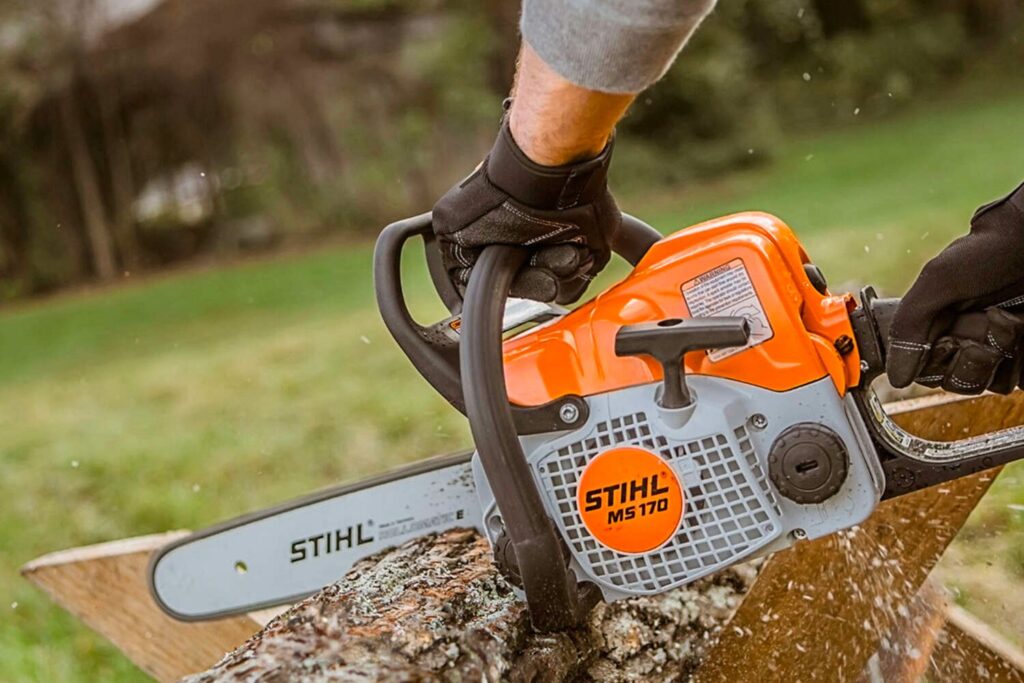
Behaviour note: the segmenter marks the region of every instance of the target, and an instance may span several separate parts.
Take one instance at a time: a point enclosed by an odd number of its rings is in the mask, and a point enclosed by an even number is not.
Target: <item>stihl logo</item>
[[[595,457],[584,470],[579,480],[577,504],[582,521],[594,538],[611,549],[628,553],[647,552],[661,546],[674,535],[682,518],[683,494],[677,476],[666,462],[654,453],[636,447],[623,447],[609,450]]]
[[[586,504],[585,511],[590,512],[606,507],[631,503],[639,499],[644,499],[668,494],[671,489],[667,486],[658,486],[659,475],[655,474],[653,476],[606,486],[601,489],[588,491],[585,496]],[[667,499],[662,499],[667,505]],[[614,521],[610,516],[610,521]]]
[[[293,541],[290,545],[291,554],[290,559],[291,563],[301,562],[309,558],[314,558],[374,542],[373,537],[364,532],[363,523],[358,524],[341,529],[337,529],[314,536]]]

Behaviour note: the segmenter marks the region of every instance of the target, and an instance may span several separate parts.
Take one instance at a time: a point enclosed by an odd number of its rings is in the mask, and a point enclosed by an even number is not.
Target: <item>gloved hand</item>
[[[928,263],[897,309],[891,326],[886,373],[892,386],[903,387],[913,382],[962,394],[978,394],[986,390],[1007,394],[1022,383],[1022,357],[1024,353],[1024,188],[1024,183],[1005,197],[979,208],[972,218],[970,234],[958,239]]]
[[[491,152],[475,171],[446,193],[433,208],[432,220],[445,267],[457,288],[463,292],[472,268],[483,248],[492,244],[521,245],[531,249],[530,258],[513,283],[511,296],[565,304],[578,299],[594,276],[606,265],[610,257],[610,243],[621,222],[621,214],[607,187],[607,173],[612,151],[611,140],[598,157],[591,160],[555,167],[542,166],[529,159],[520,149],[512,137],[506,117]]]

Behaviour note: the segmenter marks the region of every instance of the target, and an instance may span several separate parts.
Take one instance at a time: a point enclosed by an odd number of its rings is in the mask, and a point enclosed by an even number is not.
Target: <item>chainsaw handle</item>
[[[525,591],[532,623],[540,631],[557,631],[576,626],[589,609],[587,588],[579,586],[569,564],[566,550],[546,511],[520,443],[507,393],[503,363],[502,322],[507,296],[515,276],[529,254],[525,248],[498,245],[485,248],[472,270],[464,301],[460,364],[467,417],[481,463],[493,493],[514,553],[514,560]]]
[[[438,295],[453,314],[457,314],[461,308],[461,298],[444,271],[434,239],[430,212],[389,224],[381,233],[375,246],[373,270],[375,293],[378,307],[385,325],[400,347],[423,377],[454,407],[461,412],[465,412],[458,366],[458,345],[445,340],[439,330],[422,326],[415,321],[408,308],[401,278],[401,257],[404,246],[412,237],[422,237],[429,271]]]
[[[884,372],[891,323],[900,302],[898,298],[878,298],[872,288],[868,287],[861,291],[861,306],[850,315],[862,364],[862,377],[859,387],[852,391],[856,406],[867,427],[876,449],[882,456],[882,464],[886,480],[883,499],[891,498],[1024,458],[1024,426],[1009,428],[983,435],[942,442],[923,439],[906,431],[886,414],[880,400],[871,388],[872,382]]]
[[[398,253],[392,255],[399,258],[405,242],[412,237],[419,236],[424,239],[424,250],[430,276],[435,289],[445,306],[454,315],[461,313],[462,297],[448,276],[441,257],[432,228],[431,211],[390,224],[383,232],[393,232],[398,242],[387,245]],[[635,267],[653,245],[663,237],[656,229],[634,216],[623,213],[620,226],[611,239],[611,249]]]
[[[447,275],[432,227],[431,212],[393,222],[383,230],[378,238],[374,254],[374,283],[378,307],[387,329],[422,376],[456,409],[465,414],[459,368],[459,337],[455,318],[461,314],[463,305],[462,297]],[[408,309],[401,277],[401,256],[406,243],[414,237],[422,238],[428,270],[436,292],[453,317],[426,327],[417,323]],[[611,241],[611,249],[635,266],[661,236],[654,228],[627,214],[623,214],[621,224]]]
[[[446,273],[432,228],[432,216],[431,211],[388,224],[379,237],[375,253],[380,252],[390,265],[400,266],[400,257],[405,244],[410,239],[417,236],[423,238],[423,246],[429,274],[436,291],[448,310],[454,315],[460,313],[462,298]],[[400,279],[391,277],[392,284],[398,285],[397,294],[403,297]]]
[[[859,386],[866,388],[870,386],[874,380],[885,372],[885,367],[890,327],[900,302],[899,298],[878,298],[873,286],[863,287],[860,293],[860,306],[850,314],[850,320],[861,362],[861,377]]]
[[[612,251],[620,256],[635,267],[654,244],[662,239],[661,233],[651,226],[630,214],[622,213],[620,227],[613,235],[610,244]]]

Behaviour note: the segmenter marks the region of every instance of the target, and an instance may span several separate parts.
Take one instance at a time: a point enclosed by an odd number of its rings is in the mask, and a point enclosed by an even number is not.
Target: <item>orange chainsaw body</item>
[[[810,260],[791,229],[778,218],[764,213],[747,212],[709,221],[675,233],[654,245],[628,277],[565,316],[504,342],[504,366],[510,400],[518,405],[539,405],[569,394],[586,396],[662,380],[660,364],[648,358],[616,356],[615,335],[623,325],[708,315],[745,315],[754,328],[751,345],[741,350],[690,353],[685,360],[687,374],[707,375],[730,379],[776,391],[786,391],[829,376],[841,396],[860,381],[860,362],[848,313],[856,306],[852,296],[818,292],[803,268]]]

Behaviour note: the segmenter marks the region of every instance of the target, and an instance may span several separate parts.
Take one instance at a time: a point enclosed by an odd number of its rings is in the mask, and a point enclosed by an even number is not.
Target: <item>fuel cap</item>
[[[848,474],[849,456],[841,438],[829,428],[811,423],[800,423],[785,430],[770,447],[768,462],[770,478],[781,495],[797,503],[804,504],[821,503],[835,495],[841,488]]]

